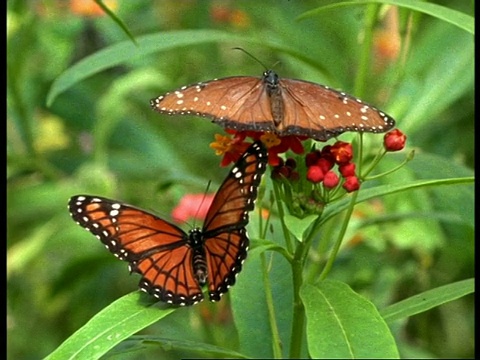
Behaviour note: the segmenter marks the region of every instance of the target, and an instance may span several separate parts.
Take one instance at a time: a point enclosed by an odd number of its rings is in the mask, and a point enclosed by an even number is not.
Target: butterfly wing
[[[188,235],[176,226],[145,211],[116,201],[96,196],[79,195],[71,198],[69,202],[69,208],[72,218],[81,226],[88,230],[103,242],[107,248],[118,258],[129,262],[130,270],[140,273],[142,277],[139,285],[140,289],[153,295],[163,301],[178,305],[192,305],[202,300],[203,296],[201,289],[193,273],[192,264],[192,249],[187,245]]]
[[[170,115],[196,115],[210,118],[216,123],[223,127],[240,131],[248,130],[259,131],[276,131],[273,121],[269,97],[266,92],[263,79],[258,77],[237,76],[239,77],[229,77],[196,84],[184,87],[151,100],[151,107],[158,112]]]
[[[306,81],[290,79],[278,79],[275,73],[269,69],[262,77],[229,77],[184,87],[150,101],[152,108],[162,113],[171,114],[190,114],[208,117],[225,128],[241,131],[249,130],[274,132],[282,136],[291,135],[306,136],[323,141],[347,131],[366,132],[384,132],[396,125],[393,118],[359,99],[342,92],[334,90],[326,86]],[[267,81],[272,86],[277,86],[280,90],[281,103],[276,102],[268,93]],[[272,101],[279,107],[283,102],[283,120],[275,119],[272,113]]]
[[[222,294],[228,291],[228,288],[234,284],[236,275],[241,271],[243,261],[246,257],[249,243],[245,227],[249,220],[248,212],[253,210],[259,184],[262,176],[266,169],[267,161],[267,151],[261,142],[256,142],[251,145],[234,166],[218,190],[210,207],[204,223],[203,229],[205,253],[207,261],[208,271],[209,292],[210,300],[215,301],[219,300]]]
[[[302,135],[325,141],[346,131],[365,132],[386,132],[395,125],[394,119],[376,108],[348,94],[334,90],[326,86],[305,81],[289,79],[280,79],[279,84],[284,105],[284,118],[282,126],[283,133],[290,135]]]

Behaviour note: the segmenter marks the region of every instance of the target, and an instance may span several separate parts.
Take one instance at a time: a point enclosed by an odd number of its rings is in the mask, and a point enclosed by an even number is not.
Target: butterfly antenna
[[[202,206],[205,201],[205,199],[209,190],[211,184],[211,180],[209,180],[207,184],[206,188],[204,192],[203,197],[196,211],[194,219],[194,227],[196,227],[196,223],[195,225],[196,219],[198,219],[198,215]]]
[[[266,69],[264,70],[268,70],[268,67],[262,62],[257,58],[249,52],[244,49],[240,47],[235,47],[231,49],[238,50],[242,51],[256,61]]]

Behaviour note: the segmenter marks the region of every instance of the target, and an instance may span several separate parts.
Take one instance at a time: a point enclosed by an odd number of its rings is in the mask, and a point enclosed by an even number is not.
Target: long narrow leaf
[[[131,40],[135,45],[137,43],[136,42],[135,38],[128,29],[128,28],[118,16],[112,11],[100,0],[94,0],[107,14],[125,33]]]
[[[141,58],[154,53],[184,47],[190,45],[196,45],[211,42],[217,42],[240,43],[244,42],[255,43],[289,54],[313,66],[318,66],[318,63],[313,59],[307,57],[300,52],[291,47],[286,46],[276,42],[274,40],[266,42],[259,38],[254,38],[216,30],[180,30],[178,31],[164,32],[146,35],[137,37],[137,47],[130,41],[124,41],[101,50],[83,59],[69,68],[54,81],[47,96],[47,106],[50,106],[59,95],[75,84],[99,72],[118,65],[131,62],[134,58]]]
[[[475,31],[474,28],[474,19],[473,17],[458,11],[440,5],[418,0],[359,0],[355,1],[348,1],[338,2],[317,8],[306,12],[296,19],[302,20],[316,15],[321,12],[326,10],[343,6],[354,6],[372,3],[385,4],[393,5],[414,10],[437,18],[452,24],[472,34],[473,35]]]
[[[474,292],[474,279],[468,279],[445,285],[419,294],[418,294],[387,307],[379,312],[386,321],[390,323],[396,320],[408,317],[428,310],[435,307],[457,299],[461,297]]]
[[[248,357],[238,352],[218,346],[185,339],[180,340],[148,335],[135,335],[125,342],[125,346],[133,342],[132,348],[136,347],[138,348],[150,345],[158,346],[167,351],[173,349],[181,349],[198,354],[199,357],[212,356],[220,358],[248,358]],[[112,351],[111,355],[115,355],[115,351]]]
[[[384,185],[369,189],[361,190],[357,199],[357,203],[363,202],[373,198],[415,189],[444,185],[456,185],[474,183],[474,177],[464,177],[462,178],[443,179],[435,180],[419,180],[404,184]],[[322,216],[322,223],[344,210],[349,206],[350,197],[347,197],[325,208],[325,210]]]
[[[136,291],[125,296],[119,299],[101,311],[57,348],[54,352],[49,355],[46,360],[86,359],[90,360],[99,358],[120,342],[151,324],[165,317],[175,311],[175,308],[169,307],[162,308],[154,302],[145,294]]]

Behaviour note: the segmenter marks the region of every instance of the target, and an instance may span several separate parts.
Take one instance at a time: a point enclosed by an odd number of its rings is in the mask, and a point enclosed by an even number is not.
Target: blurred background
[[[47,104],[47,97],[55,80],[74,64],[115,44],[131,41],[126,32],[91,0],[7,1],[7,357],[13,359],[37,359],[48,355],[92,316],[119,297],[137,289],[138,276],[128,276],[126,263],[117,260],[91,235],[74,223],[67,212],[68,197],[84,193],[114,198],[154,211],[166,218],[185,193],[204,193],[209,180],[215,190],[227,172],[209,146],[216,133],[224,133],[218,126],[200,118],[161,115],[150,110],[149,99],[189,83],[236,75],[261,76],[264,66],[232,47],[242,47],[284,77],[304,79],[341,89],[381,108],[396,119],[398,128],[407,134],[409,149],[415,149],[418,157],[408,165],[412,177],[433,179],[473,176],[474,86],[473,35],[445,20],[393,6],[375,6],[373,16],[368,17],[369,6],[345,6],[332,8],[300,20],[299,15],[331,1],[233,1],[224,0],[104,1],[137,40],[147,34],[160,33],[158,49],[116,64],[113,58],[101,59],[99,70],[72,84]],[[417,219],[407,218],[352,233],[333,276],[346,282],[380,306],[447,283],[473,277],[473,186],[453,186],[436,192],[389,197],[390,205],[419,215]],[[396,339],[403,357],[473,357],[473,296],[469,296],[414,317],[403,323]],[[185,336],[187,327],[190,338],[235,349],[238,343],[227,300],[212,305],[207,302],[173,315],[147,330],[151,333],[172,338]],[[438,1],[434,3],[473,16],[473,1]],[[376,212],[374,202],[359,208],[359,218]],[[141,353],[146,357],[164,352],[154,348]],[[189,356],[184,352],[166,351],[168,357]],[[182,44],[181,30],[192,32]],[[387,167],[403,160],[399,154]],[[161,41],[172,41],[170,48]],[[438,214],[427,220],[427,213]]]

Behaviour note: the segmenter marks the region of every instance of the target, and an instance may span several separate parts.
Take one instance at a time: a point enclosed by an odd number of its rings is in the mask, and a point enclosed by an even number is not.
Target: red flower
[[[354,163],[346,163],[348,164],[343,164],[339,166],[339,171],[342,175],[344,177],[355,176],[355,169],[356,167]]]
[[[268,155],[268,163],[273,166],[281,166],[281,161],[283,159],[279,157],[278,153],[270,152],[269,150]]]
[[[348,192],[352,192],[358,190],[360,187],[360,183],[357,177],[355,176],[350,176],[346,178],[344,184],[342,185],[344,189]]]
[[[296,166],[296,163],[294,159],[288,158],[284,163],[283,159],[279,158],[279,165],[273,167],[271,175],[272,179],[287,179],[291,181],[297,181],[299,178],[299,173],[295,170]]]
[[[332,145],[327,145],[323,147],[321,151],[321,157],[329,160],[333,162],[335,162],[335,160],[334,156],[331,151],[332,149]]]
[[[386,150],[387,151],[391,152],[398,151],[402,150],[405,146],[406,140],[407,139],[406,135],[401,132],[400,130],[396,129],[393,130],[385,134],[384,139],[384,146]]]
[[[215,194],[187,194],[182,197],[179,204],[172,210],[171,216],[173,220],[180,223],[186,222],[193,218],[198,219],[203,221],[214,198]]]
[[[328,189],[331,189],[337,186],[339,182],[339,177],[336,173],[332,171],[328,171],[325,175],[323,181],[324,187]]]
[[[284,153],[291,149],[294,153],[301,154],[305,151],[299,137],[291,135],[290,136],[280,137],[272,133],[265,133],[259,137],[261,141],[266,145],[268,149],[269,159],[269,164],[275,166],[279,165],[279,154]],[[272,141],[273,138],[276,141]]]
[[[291,158],[287,158],[285,162],[285,165],[291,168],[291,169],[295,169],[297,165],[295,159]]]
[[[353,157],[353,148],[351,144],[346,142],[338,141],[330,148],[330,153],[332,154],[335,161],[338,165],[346,164],[347,163],[351,161]]]
[[[319,159],[316,164],[317,165],[321,168],[324,173],[326,173],[333,168],[334,164],[335,163],[331,160],[322,157],[322,158]]]
[[[317,183],[321,182],[324,178],[324,173],[320,167],[316,165],[312,165],[314,166],[309,167],[307,173],[307,180],[308,180],[313,183]]]
[[[275,166],[272,170],[271,174],[271,178],[275,180],[287,179],[289,178],[291,173],[290,169],[285,166],[279,165],[280,166]]]
[[[320,150],[315,150],[306,155],[305,159],[307,167],[307,180],[315,184],[318,183],[323,182],[323,186],[327,189],[331,189],[335,187],[339,184],[340,180],[338,173],[332,171],[336,163],[338,165],[340,173],[342,174],[343,178],[352,177],[344,187],[348,190],[353,191],[359,187],[359,182],[355,175],[355,164],[350,162],[353,157],[353,148],[351,144],[344,142],[338,141],[333,145],[326,145]]]
[[[306,155],[305,159],[306,163],[306,166],[309,167],[316,164],[317,162],[321,157],[321,153],[318,149],[307,154]]]

